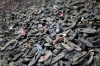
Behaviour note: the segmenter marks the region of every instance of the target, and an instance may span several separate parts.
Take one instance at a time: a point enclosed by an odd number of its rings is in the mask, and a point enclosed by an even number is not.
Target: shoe
[[[89,47],[93,47],[93,45],[91,43],[80,37],[79,36],[78,40],[83,43],[87,46]]]
[[[43,62],[47,60],[48,60],[48,57],[49,59],[52,55],[52,52],[51,51],[47,51],[45,54],[45,56],[41,56],[38,62]]]
[[[53,43],[54,44],[56,44],[60,42],[63,38],[64,37],[59,37],[55,39]]]
[[[44,50],[43,50],[41,45],[40,44],[36,44],[37,49],[40,54],[44,54]]]
[[[24,53],[25,52],[20,52],[20,53],[15,55],[13,59],[13,61],[17,61]]]
[[[36,62],[37,62],[41,55],[42,54],[37,53],[39,54],[36,53],[35,55],[30,61],[28,65],[29,66],[34,66]]]
[[[69,52],[69,53],[65,55],[64,59],[70,60],[68,59],[72,58],[75,54],[79,53],[76,51],[71,51],[73,52]]]
[[[25,63],[29,63],[30,59],[28,58],[23,58],[21,62],[25,64]]]
[[[24,57],[32,57],[37,51],[37,47],[36,47],[32,48],[32,50]]]
[[[23,52],[27,50],[27,49],[32,47],[30,46],[32,45],[28,44],[25,46],[26,47],[21,50]]]
[[[72,47],[73,49],[77,51],[81,51],[82,49],[77,45],[67,39],[68,40],[66,40],[68,45]]]
[[[77,28],[74,33],[74,31],[73,31],[68,35],[70,35],[68,39],[71,40],[73,40],[76,36],[78,32]]]
[[[49,66],[52,60],[52,57],[49,57],[51,58],[47,58],[49,59],[45,61],[44,64],[44,65]]]
[[[73,48],[71,47],[67,44],[62,43],[61,46],[63,46],[68,52],[73,51]]]
[[[9,46],[9,50],[10,50],[14,49],[17,45],[18,44],[18,40],[16,40],[14,44],[11,46]]]
[[[93,60],[94,52],[90,52],[90,57],[88,61],[87,60],[87,65],[91,64]]]
[[[82,62],[85,58],[89,57],[90,52],[93,52],[95,50],[88,50],[90,51],[85,54],[85,55],[75,62],[72,63],[72,65],[76,65]]]
[[[72,64],[74,62],[76,62],[81,58],[86,55],[87,52],[83,51],[84,52],[76,52],[76,55],[75,53],[71,60]]]
[[[51,44],[53,41],[48,35],[44,35],[43,38],[46,42]]]
[[[1,51],[5,50],[9,45],[16,41],[17,40],[12,39],[14,40],[12,40],[4,45],[4,46],[0,48]]]
[[[78,31],[84,33],[96,33],[96,30],[95,29],[85,28],[78,28]]]
[[[52,64],[53,64],[60,60],[61,59],[65,56],[67,52],[64,51],[62,52],[52,59],[51,65]]]

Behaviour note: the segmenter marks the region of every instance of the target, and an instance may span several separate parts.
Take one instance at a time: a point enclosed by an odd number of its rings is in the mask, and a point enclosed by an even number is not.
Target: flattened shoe
[[[27,50],[27,49],[32,47],[30,46],[32,45],[28,44],[25,46],[26,47],[21,50],[23,52]]]
[[[93,45],[91,43],[80,37],[79,36],[78,40],[83,43],[87,46],[89,47],[93,47]]]
[[[24,64],[29,62],[31,60],[28,58],[23,58],[21,62],[24,63]]]
[[[38,62],[43,62],[47,60],[48,60],[48,57],[49,59],[52,55],[52,52],[50,51],[48,51],[44,54],[47,54],[45,56],[41,56]]]
[[[66,40],[68,45],[70,45],[74,50],[81,51],[82,50],[79,46],[68,40]]]
[[[77,51],[73,51],[67,54],[65,54],[67,55],[63,58],[68,60],[71,59],[75,54],[79,53]]]
[[[80,32],[87,33],[95,33],[97,31],[94,29],[87,28],[89,29],[83,28],[78,28],[79,33]]]
[[[20,53],[14,56],[13,61],[17,61],[24,53],[25,52],[20,52]]]
[[[73,56],[71,60],[72,62],[76,62],[86,54],[88,52],[82,51],[84,52],[78,52]]]
[[[11,50],[14,49],[17,45],[18,44],[18,40],[16,40],[14,44],[11,46],[9,46],[10,51]]]
[[[58,37],[54,40],[53,44],[56,44],[60,42],[63,38],[64,37]]]
[[[44,35],[43,38],[46,42],[51,43],[54,41],[47,35]]]
[[[2,47],[0,49],[2,51],[6,49],[9,45],[16,41],[17,40],[12,39],[14,40],[12,40],[6,44]]]
[[[88,61],[87,60],[87,65],[91,64],[93,60],[94,52],[90,52],[90,57]]]
[[[68,39],[71,40],[73,40],[77,34],[78,32],[77,28],[74,33],[74,31],[72,31]]]
[[[40,44],[36,44],[37,49],[40,54],[44,54],[44,50],[43,50],[41,45]]]
[[[55,44],[54,47],[57,49],[61,50],[63,48],[60,46],[60,42],[59,44]]]
[[[32,50],[24,57],[32,57],[37,51],[37,47],[36,47],[32,48]]]
[[[35,55],[30,61],[28,65],[29,66],[34,66],[36,62],[37,62],[41,55],[42,54],[37,53],[39,54],[36,53]]]
[[[67,44],[62,43],[61,45],[69,52],[73,50],[73,48],[72,48]]]
[[[82,62],[85,58],[89,57],[90,52],[95,51],[93,50],[89,50],[89,52],[87,52],[84,56],[79,59],[78,60],[78,61],[72,63],[72,65],[76,65]]]
[[[67,52],[64,51],[62,52],[55,57],[53,59],[51,63],[52,64],[56,63],[58,61],[63,58],[66,54]]]

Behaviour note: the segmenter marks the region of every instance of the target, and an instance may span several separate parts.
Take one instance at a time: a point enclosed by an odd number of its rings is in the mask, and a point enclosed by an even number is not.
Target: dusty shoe
[[[41,56],[38,62],[43,62],[47,60],[48,60],[48,57],[49,59],[51,55],[52,57],[52,52],[51,51],[48,51],[44,54],[47,54],[45,56]]]
[[[62,43],[61,45],[68,51],[72,51],[74,49],[71,47],[67,44]]]
[[[91,29],[87,28],[89,29],[83,28],[78,28],[79,33],[80,32],[87,33],[95,33],[97,31],[95,29]]]
[[[90,57],[87,63],[87,65],[91,64],[93,60],[94,52],[90,52]]]
[[[58,37],[54,40],[53,44],[56,44],[60,42],[63,38],[64,37]]]
[[[91,43],[84,39],[80,37],[79,36],[78,40],[83,43],[87,46],[89,47],[93,47],[93,45]]]
[[[53,53],[57,55],[58,54],[63,50],[60,49],[55,49],[54,48]]]
[[[85,56],[84,53],[85,53],[84,51],[82,58],[80,55],[80,59],[79,59],[75,62],[72,63],[72,65],[76,65],[82,62],[85,58],[89,57],[90,52],[95,51],[93,50],[89,50],[89,52],[86,52]]]
[[[32,50],[24,57],[31,57],[37,52],[37,48],[36,47],[32,48]]]
[[[78,53],[77,51],[73,51],[65,55],[64,59],[68,59],[67,60],[71,59],[74,55]]]
[[[74,50],[81,51],[82,50],[79,46],[68,40],[67,39],[67,44],[73,48]]]
[[[40,44],[36,44],[37,49],[40,54],[44,54],[44,51],[41,45]]]
[[[17,40],[12,39],[14,40],[12,40],[6,44],[2,47],[0,49],[1,50],[3,51],[4,50],[11,44]]]
[[[76,52],[78,53],[74,55],[71,60],[72,62],[76,62],[88,52],[82,51],[84,52]]]
[[[61,59],[65,56],[67,52],[63,52],[65,51],[62,52],[55,57],[53,59],[51,63],[52,64],[53,64],[60,60]]]
[[[34,66],[36,62],[37,62],[41,55],[42,54],[37,53],[39,54],[36,53],[35,55],[30,61],[28,65],[28,66],[32,66],[33,65]]]
[[[51,43],[54,41],[47,35],[44,35],[43,38],[46,42]]]

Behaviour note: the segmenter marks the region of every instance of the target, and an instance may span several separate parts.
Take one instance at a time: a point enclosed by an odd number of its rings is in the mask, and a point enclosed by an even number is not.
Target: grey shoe
[[[53,64],[60,60],[61,59],[65,56],[67,52],[64,51],[62,52],[52,59],[51,65],[52,64]]]
[[[67,44],[62,43],[61,45],[69,52],[73,50],[74,49]]]

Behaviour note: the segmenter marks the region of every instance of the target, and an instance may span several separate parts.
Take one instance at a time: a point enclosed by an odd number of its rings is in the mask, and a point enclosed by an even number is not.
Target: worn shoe
[[[62,43],[61,45],[69,52],[73,50],[74,49],[67,44]]]

